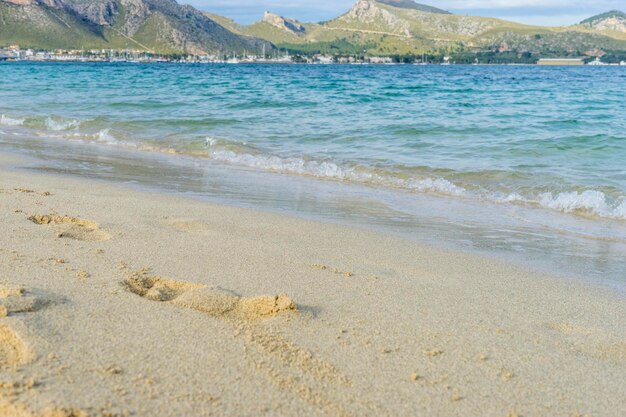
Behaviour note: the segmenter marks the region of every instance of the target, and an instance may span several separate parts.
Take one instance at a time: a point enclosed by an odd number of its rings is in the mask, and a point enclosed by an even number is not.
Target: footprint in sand
[[[35,296],[29,293],[24,289],[20,287],[12,287],[0,284],[0,316],[3,317],[20,313],[31,312],[39,310],[49,303],[48,300]],[[28,346],[16,331],[9,325],[0,322],[0,367],[21,365],[29,362],[34,357],[33,353]]]
[[[626,365],[626,342],[618,342],[614,343],[596,346],[595,350],[592,353],[594,356],[600,359],[618,364]]]
[[[190,219],[175,219],[167,222],[167,224],[177,230],[185,232],[193,233],[197,233],[201,234],[212,230],[211,226],[203,221]]]
[[[6,325],[0,325],[0,368],[9,367],[26,364],[31,360],[32,355],[27,345],[11,327]]]
[[[124,282],[126,289],[136,294],[153,301],[168,302],[177,306],[196,310],[217,317],[244,320],[255,319],[274,316],[283,312],[296,310],[296,305],[289,297],[283,294],[276,296],[263,296],[248,298],[241,298],[229,293],[212,290],[203,285],[180,281],[172,280],[156,276],[151,276],[143,271],[128,275]]]
[[[579,341],[575,351],[589,355],[601,360],[621,364],[626,364],[626,341],[621,340],[617,337],[602,332],[596,329],[566,322],[560,322],[556,323],[548,323],[548,328],[568,337]],[[592,345],[588,342],[588,336],[593,334],[604,340],[602,344]]]
[[[110,235],[106,232],[102,230],[96,222],[68,216],[62,216],[52,214],[48,215],[33,215],[27,218],[34,223],[40,225],[53,225],[59,232],[57,236],[60,238],[68,238],[83,241],[102,241],[110,239]]]
[[[316,407],[336,415],[352,415],[343,407],[342,402],[334,400],[330,397],[341,387],[351,386],[351,381],[330,364],[316,358],[312,352],[297,346],[262,326],[262,320],[277,316],[297,313],[297,306],[288,295],[263,296],[244,298],[199,284],[169,279],[150,275],[146,269],[127,275],[123,282],[125,289],[146,299],[169,304],[198,311],[223,320],[234,326],[236,330],[235,335],[244,337],[245,344],[252,349],[245,350],[249,360],[255,364],[255,369],[262,371],[269,380],[280,389],[289,392]],[[328,391],[329,385],[333,385],[336,389]]]

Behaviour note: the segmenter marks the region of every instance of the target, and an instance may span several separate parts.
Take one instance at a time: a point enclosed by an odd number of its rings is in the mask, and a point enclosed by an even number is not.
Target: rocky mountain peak
[[[288,19],[276,14],[272,13],[268,11],[265,11],[262,21],[269,24],[284,30],[297,33],[301,33],[305,31],[305,27],[297,21],[292,19]]]
[[[407,36],[411,36],[410,25],[406,21],[398,17],[384,8],[375,0],[358,0],[356,4],[344,15],[339,19],[348,21],[357,22],[370,25],[374,27],[382,26],[392,28],[394,32]]]

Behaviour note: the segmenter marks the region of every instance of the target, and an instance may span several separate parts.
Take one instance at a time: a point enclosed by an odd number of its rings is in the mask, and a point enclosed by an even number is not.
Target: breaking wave
[[[98,142],[110,144],[118,144],[119,142],[111,133],[111,129],[101,129],[95,136],[95,137]]]
[[[463,175],[457,172],[454,181],[433,170],[396,166],[377,166],[328,158],[319,158],[307,156],[281,156],[242,142],[209,137],[193,139],[183,138],[177,142],[168,140],[138,140],[132,135],[106,122],[98,121],[83,121],[53,117],[13,117],[2,114],[0,118],[0,124],[13,133],[27,129],[38,136],[58,139],[75,140],[150,152],[187,155],[207,158],[224,164],[271,172],[312,177],[320,179],[397,189],[411,192],[428,193],[490,202],[500,204],[533,206],[581,216],[626,220],[626,194],[617,192],[608,195],[601,191],[592,189],[572,191],[542,192],[535,193],[531,191],[515,192],[515,184],[510,184],[511,192],[497,191],[490,189],[474,177],[461,184]]]
[[[340,164],[334,161],[309,159],[301,157],[282,157],[262,153],[244,144],[239,144],[239,152],[230,148],[237,147],[237,143],[211,138],[206,139],[209,158],[220,162],[267,171],[297,175],[302,175],[331,180],[345,181],[378,186],[389,187],[411,191],[437,194],[465,198],[474,198],[500,204],[523,204],[537,206],[566,213],[615,219],[626,220],[626,198],[623,196],[613,200],[604,193],[596,190],[588,190],[581,192],[544,193],[526,196],[513,192],[509,193],[493,192],[480,187],[470,190],[441,177],[413,177],[357,164]]]
[[[219,144],[225,142],[212,138],[207,138],[208,155],[211,159],[222,162],[262,170],[297,175],[311,176],[324,179],[344,181],[397,188],[422,192],[430,192],[454,196],[465,196],[468,191],[443,178],[402,178],[381,170],[356,164],[347,163],[342,165],[330,160],[324,160],[306,159],[302,157],[282,157],[261,153],[241,152],[225,149],[220,149]],[[232,147],[232,143],[227,145]]]
[[[80,126],[80,122],[77,120],[65,120],[53,119],[52,117],[48,117],[45,121],[45,127],[50,130],[55,131],[62,131],[66,130],[75,129]]]
[[[563,192],[558,194],[548,193],[541,194],[539,197],[539,202],[541,206],[567,213],[589,213],[597,216],[618,219],[626,219],[626,198],[622,197],[620,201],[611,202],[603,192],[595,190],[587,190],[582,192]]]
[[[25,119],[17,118],[13,118],[3,114],[1,115],[0,116],[0,125],[7,126],[21,126],[25,123]]]

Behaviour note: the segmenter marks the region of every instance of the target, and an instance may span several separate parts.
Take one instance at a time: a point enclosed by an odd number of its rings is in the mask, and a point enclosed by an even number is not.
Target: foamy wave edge
[[[551,193],[544,193],[539,196],[539,204],[544,207],[568,213],[587,212],[602,217],[626,220],[626,198],[622,198],[620,202],[612,204],[608,201],[607,197],[603,192],[595,190],[587,190],[580,192],[563,192],[555,195]]]
[[[224,143],[217,139],[207,138],[208,155],[210,159],[229,164],[278,173],[309,176],[324,179],[353,182],[362,184],[379,186],[465,198],[476,198],[499,204],[519,204],[532,205],[565,213],[621,220],[626,220],[626,198],[613,202],[601,191],[593,190],[554,193],[544,193],[531,197],[525,197],[516,193],[505,195],[482,190],[468,190],[444,178],[413,178],[405,179],[396,177],[391,174],[379,174],[366,167],[358,166],[343,166],[331,161],[319,161],[293,157],[285,158],[261,153],[257,154],[220,149],[219,145]]]
[[[309,176],[318,178],[392,187],[423,192],[431,192],[455,196],[465,196],[468,191],[442,178],[425,178],[421,179],[413,178],[407,180],[370,172],[366,168],[356,166],[352,167],[342,166],[330,161],[306,160],[302,158],[283,158],[270,155],[241,153],[225,150],[209,150],[210,159],[220,162],[268,171],[288,174]]]
[[[46,128],[53,131],[62,131],[79,128],[81,122],[77,120],[56,120],[51,117],[47,117],[44,123]]]
[[[343,181],[367,185],[392,188],[415,192],[430,193],[461,198],[478,199],[499,204],[518,204],[535,206],[570,214],[620,220],[626,220],[626,195],[612,201],[602,191],[592,190],[553,193],[545,193],[534,196],[523,196],[516,193],[504,194],[491,192],[487,190],[468,190],[444,178],[425,177],[421,178],[400,178],[392,172],[382,172],[371,167],[346,164],[342,165],[330,160],[323,161],[296,157],[282,157],[265,153],[239,142],[207,137],[206,141],[207,157],[212,160],[232,165],[279,173],[306,176],[329,180]],[[91,141],[106,145],[128,148],[143,151],[170,154],[186,154],[176,149],[120,140],[108,128],[102,129],[95,133],[84,133],[77,131],[82,122],[75,120],[56,121],[49,116],[44,123],[48,131],[43,136],[57,139]],[[26,126],[26,119],[7,116],[3,114],[0,117],[0,125],[11,127]],[[67,131],[62,134],[55,134],[54,131]],[[193,152],[190,156],[204,156]]]
[[[2,114],[0,117],[0,125],[7,126],[16,127],[20,126],[32,128],[42,128],[48,131],[60,131],[73,130],[79,128],[81,124],[80,120],[71,119],[66,119],[50,116],[43,118],[40,116],[18,117]]]
[[[0,125],[7,126],[22,126],[26,120],[22,118],[13,118],[3,114],[1,115],[0,116]]]

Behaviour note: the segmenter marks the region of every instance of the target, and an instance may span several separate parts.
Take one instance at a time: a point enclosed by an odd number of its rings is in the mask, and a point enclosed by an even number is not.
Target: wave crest
[[[611,202],[603,192],[595,190],[586,190],[582,192],[575,191],[571,192],[563,192],[558,194],[546,193],[539,195],[539,204],[544,207],[568,213],[588,213],[599,216],[604,217],[620,219],[626,219],[626,198],[616,202]]]
[[[412,177],[356,164],[339,164],[335,162],[293,157],[281,157],[263,153],[243,143],[227,141],[207,137],[206,142],[209,157],[214,160],[230,164],[256,169],[274,172],[310,176],[318,178],[351,182],[450,196],[477,199],[499,204],[519,204],[532,205],[567,213],[615,219],[626,220],[626,198],[622,197],[616,201],[611,199],[601,191],[591,190],[580,192],[545,193],[537,195],[530,194],[525,196],[514,192],[506,194],[481,188],[471,191],[442,177]]]
[[[80,126],[80,122],[77,120],[63,120],[53,119],[52,117],[48,117],[45,121],[45,127],[50,130],[55,131],[62,131],[66,130],[75,129]]]
[[[496,191],[474,180],[462,185],[437,174],[431,170],[397,166],[393,167],[362,164],[352,161],[344,161],[302,156],[278,156],[243,142],[207,137],[203,140],[187,140],[168,146],[161,141],[144,141],[125,139],[127,135],[121,130],[112,131],[111,127],[98,123],[93,126],[87,121],[83,122],[71,119],[63,119],[52,116],[46,118],[40,117],[17,118],[1,114],[0,125],[7,126],[11,133],[17,135],[10,127],[19,126],[34,130],[34,135],[61,139],[86,141],[152,152],[187,155],[208,158],[223,163],[260,170],[286,174],[307,176],[323,179],[405,190],[411,192],[431,193],[448,196],[465,198],[499,204],[528,205],[578,215],[622,220],[626,220],[626,196],[618,191],[607,195],[601,191],[590,189],[582,191],[547,192],[526,190],[520,193],[507,190]],[[509,185],[514,189],[514,183]]]
[[[386,173],[376,172],[374,168],[357,165],[340,165],[332,161],[322,161],[292,157],[285,158],[261,153],[239,152],[220,148],[225,144],[218,139],[207,138],[206,142],[209,149],[208,154],[211,159],[222,162],[256,169],[289,174],[312,176],[318,178],[354,182],[364,184],[384,186],[422,192],[430,192],[447,195],[458,196],[463,196],[467,194],[467,190],[443,178],[403,178]]]
[[[0,125],[9,126],[21,126],[25,123],[25,119],[19,118],[12,118],[3,114],[1,115],[0,116]]]

